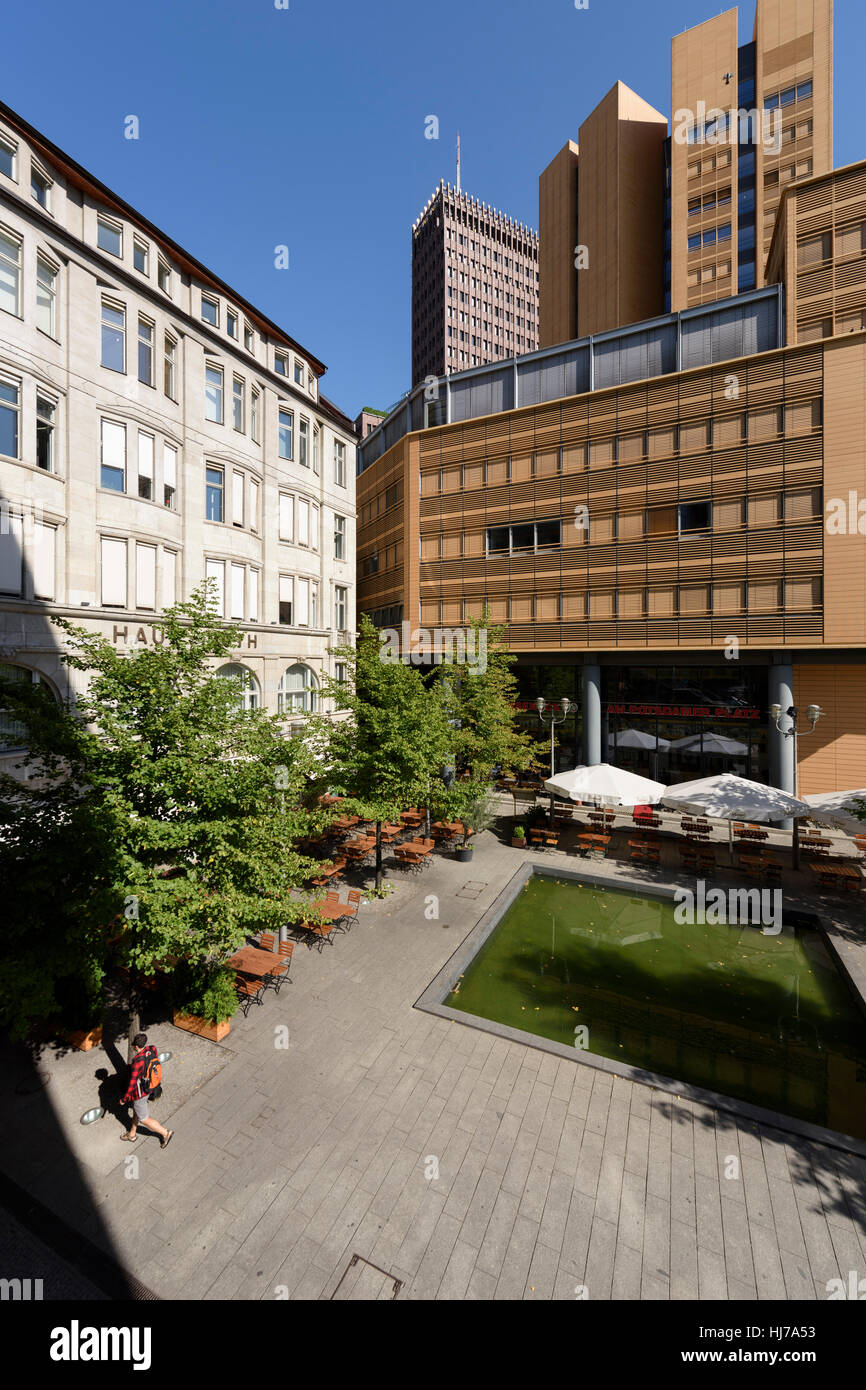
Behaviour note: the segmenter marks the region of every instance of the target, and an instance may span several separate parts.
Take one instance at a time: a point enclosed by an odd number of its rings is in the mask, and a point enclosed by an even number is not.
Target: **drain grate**
[[[403,1281],[355,1253],[350,1260],[330,1298],[331,1301],[368,1301],[393,1300],[397,1298],[403,1286]]]
[[[489,885],[485,882],[471,880],[466,882],[455,896],[469,898],[477,898],[485,889]]]

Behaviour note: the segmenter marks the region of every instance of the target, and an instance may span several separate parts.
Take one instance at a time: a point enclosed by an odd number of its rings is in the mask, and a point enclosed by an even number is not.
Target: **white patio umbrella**
[[[811,795],[803,798],[812,812],[821,819],[829,822],[848,832],[866,834],[866,820],[857,816],[854,803],[861,801],[866,803],[866,789],[833,792]]]
[[[703,752],[708,754],[739,755],[745,755],[748,751],[747,745],[711,731],[704,734],[696,734],[674,741],[671,747],[685,751]]]
[[[657,737],[644,731],[636,729],[627,729],[611,736],[608,741],[611,746],[622,748],[628,748],[655,751],[664,751],[670,747],[670,741],[662,737]]]
[[[618,806],[631,807],[641,804],[658,804],[666,790],[665,785],[607,763],[595,765],[583,765],[561,773],[545,782],[545,790],[563,798],[606,806]]]
[[[693,781],[671,785],[665,789],[661,803],[672,809],[691,814],[701,814],[729,820],[729,844],[733,858],[733,820],[767,823],[809,815],[809,807],[805,802],[779,789],[728,773],[724,773]],[[793,842],[795,866],[797,861],[797,831],[795,825]]]

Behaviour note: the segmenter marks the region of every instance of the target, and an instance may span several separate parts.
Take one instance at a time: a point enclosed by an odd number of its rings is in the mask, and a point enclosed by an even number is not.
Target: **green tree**
[[[381,826],[386,820],[397,818],[407,804],[427,801],[432,781],[440,777],[449,757],[449,733],[441,700],[426,685],[419,671],[401,661],[383,645],[377,628],[366,615],[362,616],[357,648],[337,648],[333,654],[347,667],[347,681],[326,680],[322,691],[345,717],[317,727],[329,738],[329,762],[339,768],[339,788],[347,797],[343,808],[376,823],[375,883],[378,889],[382,878]]]
[[[433,684],[448,722],[453,782],[437,788],[434,800],[437,814],[461,819],[466,825],[482,819],[494,777],[525,769],[531,761],[533,748],[532,738],[520,729],[516,713],[517,681],[511,669],[516,659],[505,646],[505,627],[491,626],[487,609],[480,619],[470,619],[471,639],[466,643],[473,660],[445,660],[434,669]]]
[[[63,887],[50,892],[63,900],[63,919],[73,925],[72,939],[84,949],[78,964],[88,978],[105,970],[107,937],[119,935],[120,955],[135,977],[180,959],[206,973],[241,944],[247,933],[301,919],[304,905],[290,897],[316,864],[293,847],[324,820],[313,796],[317,766],[306,742],[284,737],[278,718],[242,708],[240,682],[217,674],[214,664],[238,647],[242,634],[213,615],[204,586],[187,602],[166,611],[155,625],[162,639],[155,647],[121,655],[105,638],[57,618],[67,640],[66,664],[88,675],[88,687],[73,709],[53,708],[4,686],[3,696],[28,729],[30,747],[22,765],[29,781],[5,779],[0,789],[0,819],[5,833],[0,848],[0,873],[15,883],[17,962],[32,972],[39,967],[30,932],[38,924],[54,936],[48,902],[41,904],[28,882],[29,864],[56,855]],[[31,1017],[44,1017],[55,1004],[51,967],[40,991],[26,998],[17,995],[12,974],[5,977],[0,994],[3,1019],[21,1032]],[[130,1032],[138,1029],[135,1008],[131,1009]]]

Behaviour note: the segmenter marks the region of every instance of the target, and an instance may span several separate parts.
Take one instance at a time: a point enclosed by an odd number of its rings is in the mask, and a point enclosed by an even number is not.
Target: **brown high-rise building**
[[[763,287],[766,282],[766,263],[781,195],[787,184],[832,170],[832,0],[757,0],[752,41],[740,45],[735,7],[671,40],[671,134],[666,138],[665,118],[619,82],[581,125],[578,145],[569,141],[539,177],[540,262],[539,297],[540,345],[545,347]]]
[[[781,194],[789,183],[832,170],[832,0],[757,0],[752,42],[738,45],[738,12],[734,8],[672,39],[672,134],[670,150],[670,307],[675,311],[762,286],[766,281],[766,263]]]
[[[412,228],[412,383],[536,350],[538,343],[538,233],[442,181]]]
[[[662,242],[664,150],[668,119],[618,81],[579,128],[579,145],[569,141],[540,176],[539,339],[541,347],[614,329],[624,324],[652,317],[663,312],[662,275]]]

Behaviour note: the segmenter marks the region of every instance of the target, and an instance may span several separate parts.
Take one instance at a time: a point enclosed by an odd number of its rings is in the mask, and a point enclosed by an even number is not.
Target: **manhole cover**
[[[484,890],[487,886],[486,882],[472,881],[467,881],[458,892],[457,896],[469,898],[477,898]]]
[[[403,1281],[365,1259],[357,1254],[353,1254],[336,1287],[331,1296],[331,1301],[366,1301],[395,1300],[403,1287]]]
[[[46,1070],[39,1070],[25,1077],[17,1083],[14,1089],[16,1095],[23,1096],[35,1093],[45,1087],[51,1080],[51,1073]]]

